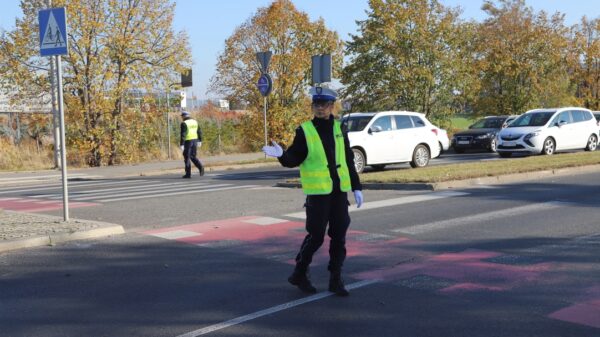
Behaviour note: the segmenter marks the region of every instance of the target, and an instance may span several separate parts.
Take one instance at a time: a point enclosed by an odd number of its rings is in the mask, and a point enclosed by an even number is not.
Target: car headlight
[[[535,132],[527,134],[524,138],[525,141],[531,140],[530,139],[540,135],[540,131],[535,131]]]
[[[474,137],[477,139],[486,139],[493,138],[494,134],[490,133],[486,133],[488,134],[481,135]]]

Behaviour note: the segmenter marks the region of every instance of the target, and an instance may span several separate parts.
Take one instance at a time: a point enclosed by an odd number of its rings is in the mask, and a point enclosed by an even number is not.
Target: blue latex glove
[[[357,208],[360,208],[363,202],[363,196],[361,191],[360,190],[356,190],[354,191],[353,191],[356,203]]]

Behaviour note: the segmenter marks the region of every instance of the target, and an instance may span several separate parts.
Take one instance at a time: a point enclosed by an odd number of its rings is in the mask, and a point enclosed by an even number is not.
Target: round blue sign
[[[257,85],[258,89],[262,96],[266,96],[265,97],[269,95],[272,89],[272,81],[271,77],[267,74],[265,73],[260,76],[260,77],[257,83]]]

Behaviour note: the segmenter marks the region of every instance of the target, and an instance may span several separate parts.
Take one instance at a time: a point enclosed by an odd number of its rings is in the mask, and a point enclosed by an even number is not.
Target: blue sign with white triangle
[[[43,56],[64,55],[68,54],[67,22],[66,11],[64,7],[40,10],[38,13],[40,40],[40,55]]]

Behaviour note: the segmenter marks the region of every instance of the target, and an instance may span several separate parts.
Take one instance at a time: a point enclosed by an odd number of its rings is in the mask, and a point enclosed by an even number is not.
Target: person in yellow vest
[[[305,293],[316,293],[316,289],[311,283],[308,271],[313,255],[323,243],[326,231],[330,238],[328,269],[330,273],[329,290],[339,296],[349,296],[348,292],[341,277],[341,271],[346,255],[345,240],[350,221],[348,210],[349,203],[347,192],[353,191],[357,207],[361,207],[363,200],[362,187],[354,165],[354,157],[346,134],[342,131],[340,123],[332,114],[333,108],[337,95],[332,89],[316,87],[312,89],[312,107],[314,119],[304,122],[297,130],[292,144],[285,152],[274,140],[271,146],[263,146],[263,151],[267,156],[276,157],[284,167],[300,167],[300,179],[303,191],[306,195],[306,229],[308,233],[302,243],[299,252],[295,258],[296,266],[288,281]]]
[[[204,176],[204,168],[197,156],[197,148],[200,148],[202,143],[202,133],[197,121],[191,118],[189,113],[186,111],[182,111],[181,116],[183,120],[181,124],[180,147],[183,153],[185,168],[185,175],[181,178],[191,178],[191,162],[199,169],[200,176]]]

